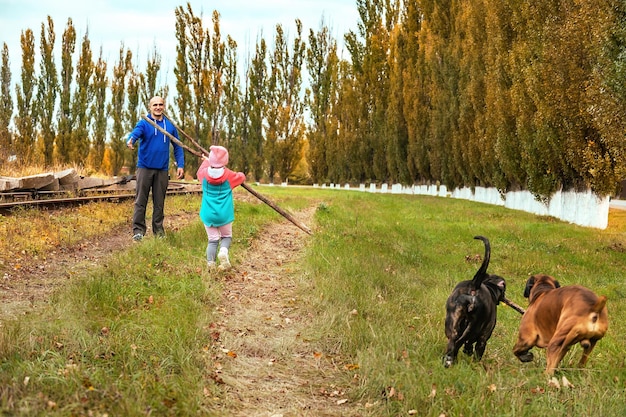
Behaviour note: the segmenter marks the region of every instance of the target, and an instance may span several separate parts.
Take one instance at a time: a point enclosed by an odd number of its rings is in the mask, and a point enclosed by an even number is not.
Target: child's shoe
[[[229,261],[228,253],[228,249],[226,248],[220,248],[218,255],[218,259],[220,263],[219,268],[221,270],[227,270],[231,268],[231,265]]]
[[[207,264],[209,272],[214,271],[217,267],[217,265],[215,261],[207,261]]]

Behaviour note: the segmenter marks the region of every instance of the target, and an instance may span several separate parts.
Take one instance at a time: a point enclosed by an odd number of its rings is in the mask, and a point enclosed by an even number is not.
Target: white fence
[[[438,186],[416,185],[409,187],[398,184],[389,185],[383,183],[379,189],[375,184],[366,185],[362,184],[358,188],[351,188],[348,183],[343,186],[335,184],[327,185],[323,183],[320,187],[317,183],[314,187],[398,194],[405,194],[424,195],[462,199],[500,206],[544,216],[551,216],[580,226],[604,229],[608,226],[608,217],[610,201],[609,196],[601,198],[590,191],[582,193],[567,191],[559,191],[554,194],[547,205],[536,200],[529,191],[519,191],[511,192],[501,195],[497,189],[493,188],[476,187],[473,192],[470,188],[458,188],[449,192],[445,186]]]

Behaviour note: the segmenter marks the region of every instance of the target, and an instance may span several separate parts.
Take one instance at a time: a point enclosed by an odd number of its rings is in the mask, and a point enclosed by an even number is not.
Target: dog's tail
[[[487,271],[488,266],[490,261],[490,242],[486,237],[482,236],[475,236],[474,239],[483,241],[485,248],[485,254],[481,266],[474,276],[472,280],[473,285],[475,290],[480,287],[484,279],[488,276]]]

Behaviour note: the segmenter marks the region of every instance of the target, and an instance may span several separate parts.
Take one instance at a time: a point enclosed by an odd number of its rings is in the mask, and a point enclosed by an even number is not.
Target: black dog
[[[446,351],[443,361],[444,367],[450,367],[456,360],[459,349],[463,344],[465,353],[469,355],[473,353],[476,360],[480,360],[484,353],[488,339],[490,338],[496,323],[496,312],[497,306],[505,297],[505,281],[501,276],[487,274],[487,270],[490,259],[490,244],[488,239],[482,236],[476,236],[475,239],[482,240],[485,246],[485,255],[481,266],[472,280],[462,281],[456,286],[447,300],[446,307],[445,333],[448,340]]]

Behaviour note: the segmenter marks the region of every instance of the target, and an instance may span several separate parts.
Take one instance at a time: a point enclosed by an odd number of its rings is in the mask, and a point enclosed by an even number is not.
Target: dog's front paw
[[[448,368],[452,366],[454,362],[454,358],[452,356],[448,355],[447,355],[443,357],[443,364],[445,368]]]
[[[529,362],[533,361],[534,356],[532,352],[526,352],[517,355],[520,361],[523,362]]]

